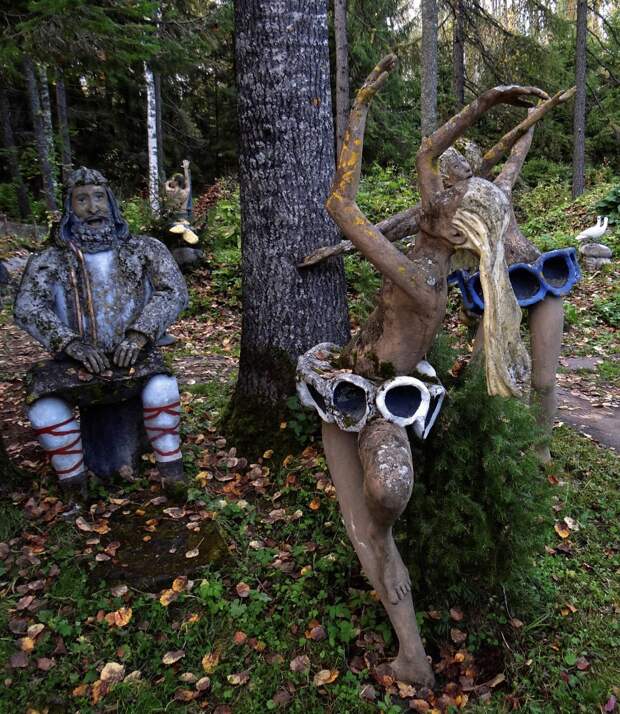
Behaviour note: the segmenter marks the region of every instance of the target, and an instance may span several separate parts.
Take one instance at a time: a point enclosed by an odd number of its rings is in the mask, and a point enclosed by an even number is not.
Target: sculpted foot
[[[390,542],[386,550],[386,556],[382,576],[384,587],[391,604],[398,604],[411,590],[411,583],[408,571],[404,565],[395,545],[390,537]]]
[[[434,688],[435,678],[428,660],[424,654],[418,655],[407,655],[400,651],[398,655],[389,665],[395,680],[430,688]]]

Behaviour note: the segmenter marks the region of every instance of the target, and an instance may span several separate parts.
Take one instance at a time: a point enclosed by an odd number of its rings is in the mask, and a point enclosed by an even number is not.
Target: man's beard
[[[93,226],[74,215],[71,224],[71,233],[73,241],[85,252],[98,252],[109,249],[115,245],[117,240],[116,232],[114,227],[110,221],[109,217],[101,217],[102,224],[98,226]]]

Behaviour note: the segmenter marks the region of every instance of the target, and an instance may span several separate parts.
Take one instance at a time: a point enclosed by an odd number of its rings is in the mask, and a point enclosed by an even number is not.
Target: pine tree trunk
[[[154,74],[155,86],[156,114],[157,146],[158,162],[158,173],[160,185],[163,185],[166,179],[165,172],[165,168],[163,142],[162,104],[161,85],[161,76],[158,72]]]
[[[236,57],[240,145],[240,176],[242,231],[243,311],[239,380],[227,420],[229,430],[244,437],[245,444],[257,448],[274,423],[283,400],[293,393],[296,357],[318,342],[331,341],[342,344],[349,338],[343,265],[340,259],[300,273],[296,266],[304,256],[319,246],[338,243],[339,233],[324,208],[334,169],[333,121],[331,107],[326,0],[275,0],[269,4],[255,0],[236,0]]]
[[[437,95],[438,75],[437,62],[438,40],[438,19],[437,0],[421,0],[422,26],[422,76],[421,99],[421,130],[423,136],[428,136],[434,131],[437,125]]]
[[[155,215],[159,214],[160,209],[159,190],[159,170],[158,153],[157,130],[157,116],[155,82],[154,75],[149,65],[145,61],[144,66],[145,81],[147,100],[147,133],[148,155],[148,179],[149,201],[151,209]]]
[[[465,88],[464,38],[464,4],[463,0],[456,0],[454,8],[453,43],[453,89],[457,105],[459,108],[464,106],[465,102],[464,92]]]
[[[43,183],[43,189],[48,210],[53,211],[59,210],[56,198],[56,184],[54,179],[48,141],[45,131],[44,121],[37,80],[32,60],[27,56],[24,61],[24,67],[28,89],[30,105],[38,156]]]
[[[67,182],[69,176],[72,170],[72,157],[67,105],[65,84],[62,69],[57,69],[56,94],[56,104],[59,133],[61,144],[62,172],[63,182]]]
[[[0,118],[2,122],[3,138],[3,143],[6,153],[8,166],[12,180],[16,187],[17,194],[19,215],[22,220],[26,220],[29,216],[31,211],[28,193],[21,174],[18,157],[18,153],[13,131],[8,92],[4,86],[0,85]]]
[[[585,136],[586,114],[586,48],[587,26],[587,0],[578,0],[577,5],[576,63],[576,92],[575,96],[573,129],[574,135],[573,158],[573,170],[572,193],[574,199],[579,196],[585,191]]]
[[[349,114],[349,76],[348,53],[347,20],[347,0],[334,0],[334,33],[336,56],[336,119],[337,151],[339,155]]]

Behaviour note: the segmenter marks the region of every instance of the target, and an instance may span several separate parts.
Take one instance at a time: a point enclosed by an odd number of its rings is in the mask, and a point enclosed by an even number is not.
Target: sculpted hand
[[[368,105],[370,101],[386,82],[390,73],[394,70],[397,64],[397,57],[393,54],[388,54],[382,58],[369,75],[363,85],[359,90],[356,96],[355,105]]]
[[[66,345],[64,352],[69,356],[82,363],[85,368],[90,372],[95,374],[99,374],[110,368],[109,362],[106,356],[103,352],[92,346],[85,343],[77,339]]]
[[[182,162],[182,166],[185,170],[186,169],[188,168],[190,164],[189,160],[185,159]]]
[[[113,356],[113,361],[117,366],[126,368],[135,364],[141,350],[145,345],[147,341],[146,336],[137,332],[129,331],[126,338],[117,346]]]
[[[549,95],[539,88],[531,86],[507,85],[494,88],[498,93],[502,102],[519,106],[524,106],[528,107],[532,104],[526,101],[526,97],[536,97],[545,100],[549,100]]]

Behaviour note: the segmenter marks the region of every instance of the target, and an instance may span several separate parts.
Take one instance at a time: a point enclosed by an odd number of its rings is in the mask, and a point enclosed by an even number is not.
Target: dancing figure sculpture
[[[378,64],[357,94],[346,131],[336,176],[326,207],[348,240],[385,276],[376,309],[354,339],[342,349],[330,344],[318,345],[299,359],[298,388],[302,402],[315,407],[323,419],[323,444],[348,533],[365,572],[380,597],[399,639],[399,652],[390,665],[397,680],[432,685],[434,677],[417,628],[408,572],[396,547],[391,530],[410,499],[414,474],[408,430],[423,439],[435,420],[443,394],[432,367],[425,359],[445,314],[451,259],[456,250],[471,250],[478,258],[486,305],[483,322],[488,392],[504,396],[522,396],[529,386],[530,360],[518,334],[521,312],[510,286],[502,244],[509,221],[510,206],[506,193],[488,180],[473,176],[470,170],[450,188],[444,188],[438,167],[439,157],[484,113],[499,103],[522,104],[527,97],[549,100],[547,95],[536,87],[504,86],[489,90],[422,142],[416,160],[422,204],[383,222],[386,234],[371,224],[355,202],[360,176],[365,124],[370,102],[397,62],[391,54]],[[419,231],[414,247],[405,254],[390,242],[400,230]],[[518,139],[543,113],[535,109],[514,131]]]
[[[73,414],[73,407],[121,401],[128,396],[141,395],[144,425],[154,451],[159,473],[168,482],[183,481],[179,431],[180,399],[177,384],[154,345],[188,302],[185,281],[165,245],[151,237],[131,235],[105,178],[97,171],[81,167],[70,176],[62,220],[54,244],[29,259],[15,302],[15,322],[54,355],[54,360],[32,368],[28,380],[28,415],[42,447],[47,453],[61,485],[76,501],[85,496],[87,467],[82,442],[83,430]],[[117,455],[118,443],[103,444],[111,461]],[[104,424],[95,425],[95,430],[105,428]]]

